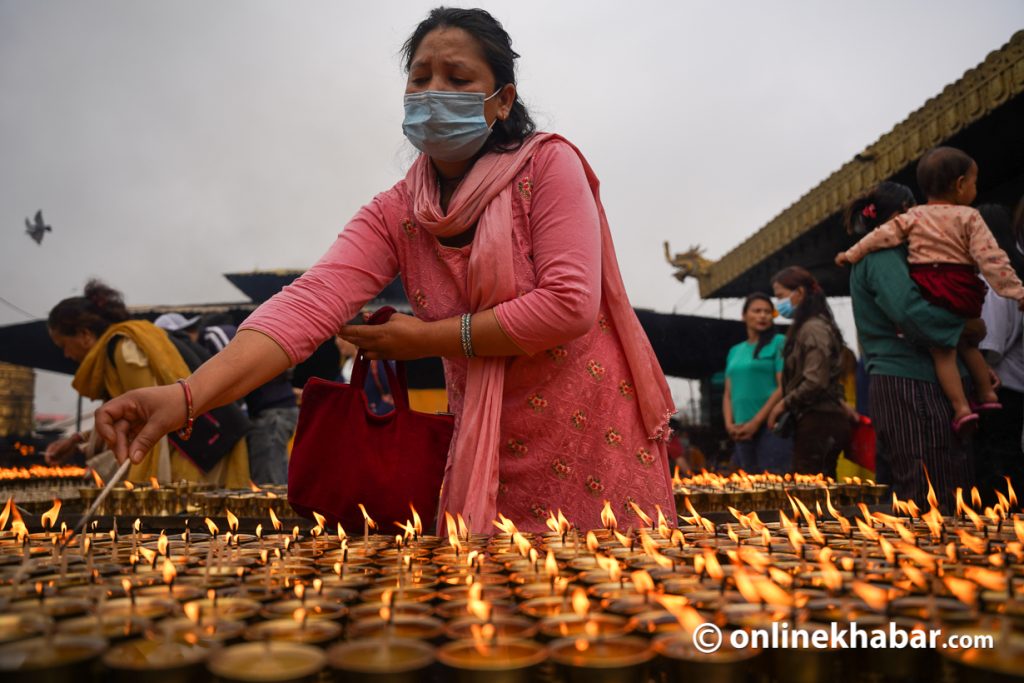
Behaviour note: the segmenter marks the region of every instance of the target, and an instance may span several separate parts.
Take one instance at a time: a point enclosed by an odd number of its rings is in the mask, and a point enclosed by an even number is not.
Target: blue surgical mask
[[[499,92],[500,88],[486,99],[482,93],[433,91],[405,94],[404,99],[405,118],[403,124],[403,132],[410,142],[423,153],[436,160],[450,162],[466,160],[478,152],[485,143],[491,132],[484,115],[484,103]]]
[[[775,307],[779,315],[787,319],[793,319],[794,311],[795,310],[790,298],[785,298],[778,302]]]

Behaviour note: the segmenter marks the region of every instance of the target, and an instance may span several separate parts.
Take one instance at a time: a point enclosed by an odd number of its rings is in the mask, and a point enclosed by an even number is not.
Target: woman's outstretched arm
[[[185,425],[187,415],[184,389],[178,383],[129,391],[111,400],[96,412],[96,428],[103,439],[114,451],[119,462],[129,456],[135,464],[140,462],[162,436]],[[195,416],[238,399],[275,377],[291,365],[289,357],[279,345],[266,335],[242,329],[224,350],[205,363],[187,379],[191,392]]]

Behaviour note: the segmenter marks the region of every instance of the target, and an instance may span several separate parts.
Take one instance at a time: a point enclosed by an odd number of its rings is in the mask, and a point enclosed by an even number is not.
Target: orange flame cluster
[[[19,467],[15,468],[0,468],[0,481],[27,480],[41,478],[58,478],[65,479],[86,477],[87,469],[76,466],[67,466],[49,467],[37,465],[26,468]]]

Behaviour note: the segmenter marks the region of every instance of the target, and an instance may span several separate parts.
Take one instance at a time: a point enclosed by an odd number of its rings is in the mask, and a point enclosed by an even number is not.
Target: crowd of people
[[[464,515],[475,531],[488,532],[499,510],[526,531],[543,530],[549,509],[591,524],[610,501],[625,526],[637,525],[636,508],[674,510],[669,468],[672,400],[664,375],[625,293],[596,175],[579,149],[558,134],[539,133],[519,93],[511,39],[497,20],[484,10],[437,8],[419,24],[403,46],[405,138],[421,152],[403,179],[361,208],[319,262],[234,329],[202,332],[188,319],[164,320],[163,330],[147,322],[128,320],[117,294],[93,283],[82,297],[60,303],[50,315],[51,337],[79,365],[73,386],[86,396],[109,399],[97,414],[97,431],[119,459],[131,458],[134,475],[183,475],[232,485],[251,476],[277,481],[282,475],[281,446],[296,421],[294,399],[281,390],[288,370],[336,335],[374,361],[441,357],[455,428],[438,509]],[[879,456],[898,496],[924,502],[924,466],[948,511],[954,488],[973,481],[967,443],[977,428],[990,439],[1011,431],[998,423],[1016,409],[1019,457],[1021,398],[1007,393],[1024,388],[1024,372],[1006,369],[1020,362],[1020,319],[995,299],[989,306],[999,338],[984,334],[974,268],[980,268],[998,294],[1019,297],[1020,283],[973,208],[978,167],[963,154],[940,149],[926,156],[919,170],[928,203],[916,209],[909,189],[885,183],[850,207],[845,224],[864,240],[836,260],[852,264],[850,279],[862,361],[871,379],[869,411],[877,431]],[[839,384],[851,356],[821,287],[809,271],[795,266],[780,271],[770,283],[774,296],[751,294],[742,310],[749,338],[729,352],[724,417],[743,469],[835,475],[838,455],[848,448],[855,413]],[[202,461],[180,444],[180,433],[199,428],[200,416],[243,401],[248,423],[229,452]],[[395,276],[401,276],[413,312],[374,326],[347,324]],[[699,459],[696,450],[677,444],[671,456],[677,464]],[[784,335],[774,332],[774,311],[793,320]],[[982,352],[1006,375],[1002,383],[989,376]],[[974,380],[971,392],[960,387],[961,378]],[[376,387],[387,410],[387,387]],[[56,456],[75,444],[54,446]]]
[[[1024,344],[1024,285],[1024,200],[1018,206],[1013,221],[1007,209],[996,204],[970,208],[977,195],[978,165],[964,151],[940,146],[926,153],[917,164],[917,181],[926,201],[918,206],[911,188],[885,181],[848,205],[844,213],[845,230],[860,241],[836,256],[836,265],[850,267],[850,289],[861,364],[867,375],[866,400],[851,405],[843,381],[856,375],[843,371],[850,354],[818,281],[806,270],[794,265],[773,276],[774,312],[766,294],[751,294],[742,308],[749,338],[729,350],[724,402],[725,427],[735,443],[733,464],[749,472],[821,473],[835,477],[838,456],[850,448],[851,429],[868,414],[875,434],[875,476],[900,498],[925,504],[930,482],[944,511],[953,512],[957,488],[967,492],[976,484],[986,501],[1019,477],[1024,469]],[[784,336],[773,331],[773,314],[792,320]]]

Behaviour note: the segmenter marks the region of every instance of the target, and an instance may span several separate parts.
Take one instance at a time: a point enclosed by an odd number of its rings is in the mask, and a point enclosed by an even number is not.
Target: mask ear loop
[[[483,102],[485,102],[495,97],[495,96],[506,86],[502,85],[495,90],[492,94],[484,98]],[[494,126],[496,125],[500,118],[496,116],[494,121],[490,125],[487,130],[493,131]],[[499,120],[504,121],[504,118]]]

